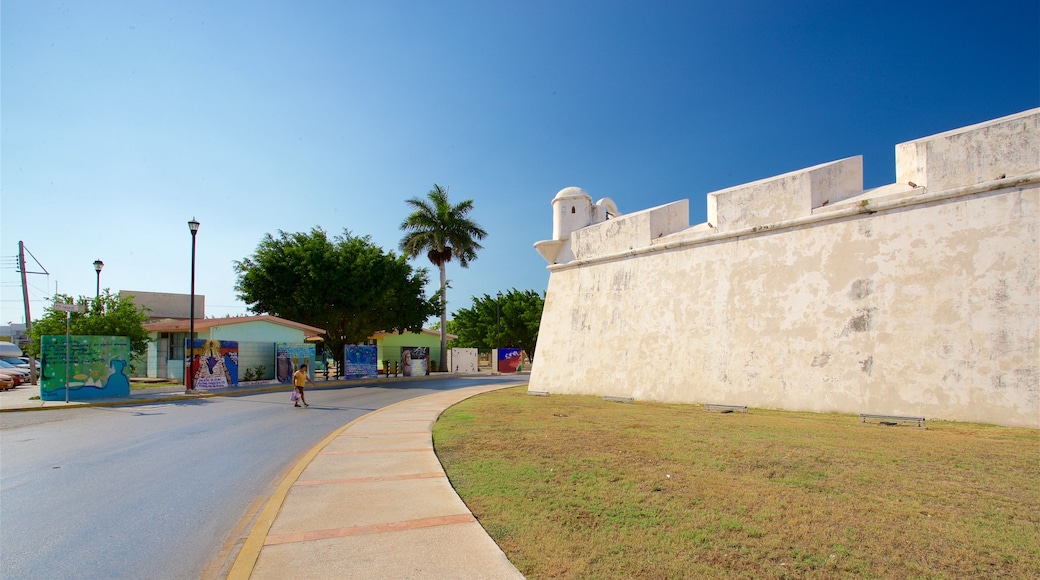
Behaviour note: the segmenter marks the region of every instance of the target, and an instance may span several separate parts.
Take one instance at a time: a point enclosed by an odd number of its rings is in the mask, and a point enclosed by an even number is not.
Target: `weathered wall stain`
[[[815,356],[812,361],[811,366],[814,367],[824,367],[830,362],[831,354],[832,353],[826,352]]]
[[[869,376],[872,374],[874,364],[874,360],[873,356],[869,356],[865,359],[860,361],[860,370],[864,373]]]
[[[873,293],[873,281],[870,279],[860,279],[854,281],[850,290],[849,295],[850,299],[857,300],[861,300],[869,296]]]

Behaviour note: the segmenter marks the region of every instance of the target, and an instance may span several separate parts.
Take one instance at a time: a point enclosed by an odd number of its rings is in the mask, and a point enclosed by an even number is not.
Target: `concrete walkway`
[[[257,519],[228,576],[233,579],[330,578],[523,578],[454,492],[433,450],[431,432],[433,423],[444,409],[470,396],[504,387],[495,384],[435,393],[402,402],[365,415],[338,430],[308,452],[282,482]]]

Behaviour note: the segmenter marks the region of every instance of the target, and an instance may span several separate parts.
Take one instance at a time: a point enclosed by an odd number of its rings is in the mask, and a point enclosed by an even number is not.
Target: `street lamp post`
[[[196,236],[200,223],[193,218],[188,224],[192,238],[191,263],[191,282],[190,305],[189,337],[186,346],[186,356],[187,366],[185,371],[187,375],[186,386],[189,393],[194,392],[192,365],[193,361],[194,323],[195,274]]]
[[[496,309],[496,334],[495,341],[496,359],[500,356],[496,353],[499,349],[500,335],[500,303],[503,296],[500,290],[497,292]],[[498,360],[495,361],[495,370],[498,371]]]
[[[100,294],[100,274],[104,265],[103,261],[99,259],[93,262],[94,268],[97,274],[97,281],[96,298],[99,298]]]

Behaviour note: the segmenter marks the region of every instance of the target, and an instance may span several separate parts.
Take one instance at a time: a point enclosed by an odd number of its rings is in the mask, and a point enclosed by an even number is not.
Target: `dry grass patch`
[[[928,430],[860,424],[856,416],[753,410],[749,413],[709,414],[699,406],[606,402],[599,398],[571,396],[531,397],[524,386],[473,397],[447,410],[434,427],[435,448],[456,490],[515,565],[529,578],[678,578],[724,575],[734,577],[1040,577],[1040,432],[975,424],[930,422]]]

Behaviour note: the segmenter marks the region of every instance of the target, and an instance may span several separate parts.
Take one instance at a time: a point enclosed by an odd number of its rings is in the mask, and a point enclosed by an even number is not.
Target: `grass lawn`
[[[859,423],[858,416],[755,410],[746,413],[708,413],[702,406],[607,402],[597,397],[567,396],[534,397],[520,387],[477,396],[446,410],[433,429],[435,449],[455,489],[513,563],[529,578],[679,578],[717,576],[757,578],[852,577],[903,578],[1040,578],[1040,431],[987,425],[929,421],[927,430]]]

